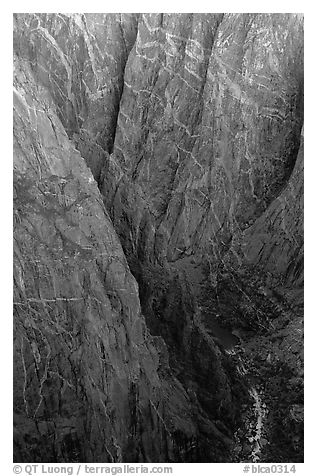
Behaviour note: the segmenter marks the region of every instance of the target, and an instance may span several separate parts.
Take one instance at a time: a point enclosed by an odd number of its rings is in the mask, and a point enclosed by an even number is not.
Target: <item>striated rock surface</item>
[[[233,236],[252,225],[278,196],[286,185],[296,160],[303,118],[303,20],[300,15],[289,14],[28,14],[16,17],[15,43],[20,56],[27,58],[37,79],[50,90],[65,129],[83,155],[98,181],[107,206],[126,246],[137,247],[147,226],[147,245],[142,244],[142,251],[162,259],[174,260],[185,254],[210,253],[216,261],[220,258],[217,253],[227,249]],[[122,222],[126,219],[131,223],[128,230]]]
[[[203,412],[194,396],[190,397],[170,372],[166,347],[160,338],[149,336],[140,308],[137,283],[131,274],[121,246],[102,201],[96,182],[79,153],[69,141],[47,91],[35,82],[27,63],[16,59],[14,89],[14,201],[15,363],[15,461],[180,461],[221,460],[228,451],[230,441]],[[215,369],[214,389],[220,385],[224,393],[227,384],[219,369]],[[222,357],[219,352],[212,356],[216,361]],[[221,382],[217,382],[216,371],[220,372]],[[230,386],[228,388],[227,403],[230,404]],[[208,347],[215,349],[212,340]]]
[[[274,275],[283,279],[286,284],[298,287],[303,286],[304,258],[303,219],[304,195],[303,191],[304,139],[302,135],[296,163],[287,186],[255,223],[243,232],[239,248],[243,261],[258,266]]]
[[[20,57],[24,57],[29,61],[37,80],[49,89],[55,104],[58,116],[62,122],[69,137],[74,139],[79,149],[83,149],[85,158],[95,177],[99,177],[106,152],[112,149],[123,85],[124,70],[128,55],[135,40],[138,14],[20,14],[14,16],[14,46]]]
[[[252,224],[279,194],[286,184],[296,160],[302,123],[302,20],[293,15],[181,15],[143,15],[139,23],[137,39],[126,65],[124,89],[120,107],[118,127],[115,139],[113,161],[121,171],[114,194],[114,220],[116,216],[116,201],[120,203],[117,208],[126,212],[134,224],[136,237],[140,236],[140,218],[136,218],[134,202],[129,214],[130,196],[125,207],[124,200],[127,194],[127,182],[131,184],[138,209],[146,209],[150,211],[156,253],[173,261],[183,255],[208,251],[216,262],[229,245],[233,236]],[[107,198],[108,179],[102,189]]]
[[[235,358],[224,351],[242,340],[229,333],[232,329],[244,339],[263,339],[263,349],[273,330],[281,341],[277,347],[274,375],[281,380],[280,361],[291,369],[292,378],[301,377],[302,357],[295,366],[284,362],[282,349],[290,349],[289,334],[302,332],[303,241],[303,138],[303,18],[295,14],[18,14],[14,16],[14,48],[17,55],[15,123],[15,206],[16,402],[16,460],[159,461],[232,461],[233,435],[241,423],[240,403],[247,404],[247,378],[237,374]],[[295,400],[290,397],[287,416],[301,403],[300,390]],[[252,360],[253,350],[245,344],[246,360]],[[277,453],[266,451],[265,460],[273,460]],[[293,351],[301,354],[299,337]],[[287,454],[288,441],[278,460]],[[279,439],[273,427],[269,437]]]

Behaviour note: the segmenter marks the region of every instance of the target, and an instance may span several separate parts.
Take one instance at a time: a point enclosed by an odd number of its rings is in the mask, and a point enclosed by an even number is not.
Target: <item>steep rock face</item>
[[[292,285],[298,287],[303,286],[304,258],[303,215],[302,211],[304,204],[303,182],[304,138],[302,134],[300,147],[294,169],[285,189],[270,205],[263,215],[239,237],[239,246],[233,245],[231,249],[240,254],[240,259],[247,263],[259,266],[273,275],[283,279],[286,285]]]
[[[39,81],[49,88],[56,104],[59,116],[68,134],[75,142],[99,182],[104,198],[125,247],[137,248],[140,240],[143,254],[173,261],[184,254],[210,253],[215,261],[228,249],[232,237],[252,225],[284,188],[294,166],[299,145],[303,114],[303,18],[294,14],[103,14],[37,15],[17,16],[16,42],[20,55],[28,58]],[[148,234],[144,243],[144,226]],[[124,221],[129,221],[129,232]]]
[[[203,15],[181,14],[177,15],[143,15],[139,22],[138,35],[126,67],[124,88],[119,115],[122,123],[118,123],[110,169],[117,167],[117,187],[111,196],[114,201],[114,221],[118,213],[122,223],[122,209],[133,222],[137,241],[145,209],[149,211],[155,252],[173,261],[183,255],[208,251],[217,262],[221,253],[228,247],[233,236],[254,222],[277,196],[286,184],[295,162],[299,145],[302,117],[302,20],[293,15]],[[106,197],[109,186],[107,170],[103,192]],[[127,192],[127,183],[131,185],[133,192]],[[135,216],[135,208],[141,211]]]
[[[28,59],[37,80],[48,88],[54,100],[58,116],[62,122],[69,137],[74,139],[78,149],[83,151],[86,160],[97,180],[105,157],[112,150],[123,83],[123,77],[125,65],[129,52],[135,40],[138,14],[19,14],[14,16],[14,37],[15,49],[21,57]]]
[[[176,436],[160,438],[158,446],[144,449],[144,439],[134,445],[118,437],[123,459],[152,460],[165,458],[176,461],[218,461],[228,457],[229,440],[238,422],[240,396],[233,366],[209,332],[210,321],[216,316],[231,325],[243,324],[259,331],[275,319],[275,303],[263,298],[262,285],[265,281],[265,294],[277,281],[289,287],[302,285],[302,149],[298,152],[303,116],[303,20],[299,15],[289,14],[28,14],[16,16],[15,47],[17,54],[30,66],[36,83],[46,88],[71,144],[64,138],[72,155],[84,158],[98,184],[107,213],[103,210],[102,224],[95,218],[88,233],[98,234],[98,250],[119,239],[132,272],[138,280],[142,310],[152,334],[163,337],[169,352],[169,366],[182,385],[169,376],[166,346],[160,338],[155,339],[157,349],[144,347],[144,358],[158,362],[157,351],[164,362],[152,368],[165,368],[153,408],[177,392],[165,410],[173,419],[179,409],[185,416],[175,423]],[[108,280],[84,278],[85,297],[90,303],[96,289],[107,294]],[[109,273],[116,282],[111,289],[114,293],[125,288],[123,302],[132,291],[121,284],[119,269]],[[99,274],[86,255],[71,265],[78,269],[92,268],[90,275]],[[140,336],[129,332],[124,338],[119,326],[115,339],[129,346]],[[201,304],[202,272],[207,264],[207,293]],[[128,396],[138,388],[153,388],[153,382],[139,380]],[[130,425],[127,411],[126,420],[116,417],[118,432]],[[133,290],[136,303],[127,314],[140,314],[137,291]],[[110,363],[114,356],[99,353],[96,360]],[[97,445],[94,455],[83,454],[85,458],[105,457]],[[96,192],[96,186],[86,168],[83,174]],[[150,430],[145,422],[136,431],[137,436]],[[122,305],[110,300],[110,305],[122,314]],[[120,453],[111,446],[113,460],[121,459]],[[124,260],[125,275],[135,284]],[[72,183],[71,175],[66,171],[62,178]],[[40,163],[43,159],[35,146],[34,153]],[[53,206],[61,214],[61,202]],[[36,271],[29,271],[31,283]],[[33,247],[27,256],[38,253]],[[49,150],[45,140],[41,149]],[[142,362],[137,352],[134,361]],[[98,322],[98,311],[92,320]],[[89,355],[82,362],[91,362]],[[80,226],[86,227],[86,217]],[[48,288],[55,289],[52,281]]]
[[[182,386],[170,373],[164,343],[150,336],[141,315],[137,284],[130,271],[93,177],[77,150],[71,144],[57,116],[47,91],[35,83],[26,62],[16,59],[14,90],[14,199],[15,225],[14,270],[15,292],[15,461],[176,461],[219,458],[212,448],[226,446],[223,436],[207,418],[204,423],[206,436],[200,439],[197,423],[192,420],[195,410]]]

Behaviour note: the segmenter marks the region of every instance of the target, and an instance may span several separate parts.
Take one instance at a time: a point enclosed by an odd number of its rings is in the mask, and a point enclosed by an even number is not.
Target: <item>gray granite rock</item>
[[[240,424],[239,405],[245,401],[244,383],[208,322],[211,314],[230,321],[234,329],[253,320],[261,331],[264,325],[253,311],[262,299],[265,312],[277,304],[272,292],[277,283],[283,287],[283,296],[301,300],[303,275],[303,140],[301,134],[303,119],[303,17],[294,14],[18,14],[14,16],[15,84],[14,136],[15,140],[15,395],[15,457],[17,461],[230,461],[234,433]],[[204,285],[205,307],[198,307]],[[253,293],[254,303],[242,302]],[[256,276],[257,291],[250,276]]]

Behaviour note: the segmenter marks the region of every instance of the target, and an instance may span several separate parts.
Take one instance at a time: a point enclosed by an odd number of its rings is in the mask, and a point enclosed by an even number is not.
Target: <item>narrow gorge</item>
[[[14,462],[303,462],[303,146],[303,16],[299,14],[233,14],[27,13],[14,15]]]

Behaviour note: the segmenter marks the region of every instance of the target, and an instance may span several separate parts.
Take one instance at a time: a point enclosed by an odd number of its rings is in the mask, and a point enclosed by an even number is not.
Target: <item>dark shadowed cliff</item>
[[[173,462],[302,460],[302,435],[303,139],[303,17],[295,14],[18,14],[14,16],[14,320],[15,461],[105,461]],[[268,406],[259,452],[251,444],[261,439],[252,433],[252,401]],[[288,394],[281,404],[278,392]]]

